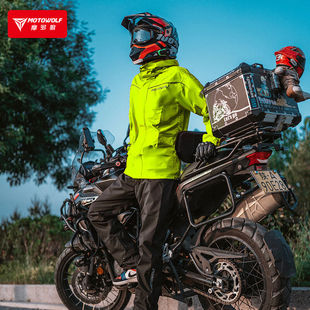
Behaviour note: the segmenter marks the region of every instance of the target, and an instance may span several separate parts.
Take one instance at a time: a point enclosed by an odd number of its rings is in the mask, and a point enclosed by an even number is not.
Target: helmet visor
[[[133,31],[132,36],[132,43],[135,44],[142,44],[147,42],[154,38],[154,32],[151,30],[141,29],[137,29]]]

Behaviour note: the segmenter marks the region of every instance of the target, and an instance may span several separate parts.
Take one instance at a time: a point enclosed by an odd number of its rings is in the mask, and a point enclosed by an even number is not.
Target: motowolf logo
[[[67,10],[8,10],[8,37],[13,38],[67,38]]]
[[[13,18],[13,19],[15,22],[19,30],[21,31],[28,18]]]
[[[24,26],[28,19],[28,23],[60,23],[62,20],[62,18],[13,18],[19,30],[22,31],[23,26]]]

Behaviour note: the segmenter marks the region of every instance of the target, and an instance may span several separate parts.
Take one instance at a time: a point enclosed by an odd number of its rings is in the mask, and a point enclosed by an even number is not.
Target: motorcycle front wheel
[[[103,266],[98,266],[101,275],[98,274],[98,285],[89,290],[85,290],[85,285],[83,285],[87,270],[87,266],[76,267],[80,265],[76,262],[83,260],[83,253],[79,253],[70,248],[66,248],[59,257],[56,264],[55,273],[55,282],[57,291],[60,298],[66,307],[70,310],[123,310],[128,303],[131,296],[131,293],[126,289],[120,290],[111,285],[111,281],[107,282],[103,278],[103,274],[108,272]],[[100,280],[100,275],[103,279]]]
[[[214,272],[223,278],[223,287],[211,291],[206,287],[200,287],[200,290],[208,292],[210,298],[199,295],[199,299],[204,309],[221,310],[268,310],[273,309],[282,310],[286,309],[289,303],[291,290],[290,282],[290,278],[282,278],[276,268],[272,254],[264,242],[263,237],[266,231],[261,225],[244,219],[234,218],[229,218],[216,223],[206,231],[201,241],[202,245],[228,251],[246,254],[243,258],[219,261],[213,264]]]

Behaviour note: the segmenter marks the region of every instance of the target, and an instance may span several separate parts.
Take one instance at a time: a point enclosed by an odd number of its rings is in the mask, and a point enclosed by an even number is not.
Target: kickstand
[[[183,286],[181,282],[178,274],[171,260],[169,260],[169,264],[171,268],[176,280],[179,287],[180,293],[181,294],[179,294],[181,298],[185,301],[184,291]],[[175,297],[179,297],[176,295],[178,295],[176,292]]]

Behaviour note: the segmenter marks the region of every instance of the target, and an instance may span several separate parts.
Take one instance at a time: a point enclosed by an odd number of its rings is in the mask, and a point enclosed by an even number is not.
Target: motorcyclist
[[[205,100],[200,94],[202,86],[198,80],[185,69],[179,66],[176,57],[179,45],[177,32],[173,24],[157,16],[147,13],[142,13],[124,17],[122,24],[131,34],[131,46],[130,57],[134,64],[141,65],[139,74],[134,77],[130,91],[130,107],[129,111],[130,133],[130,143],[128,154],[126,170],[111,186],[107,188],[91,206],[87,215],[108,249],[124,271],[120,276],[114,279],[114,285],[123,285],[138,280],[134,309],[156,309],[161,290],[162,249],[171,216],[173,215],[174,195],[180,171],[180,161],[176,155],[175,146],[176,136],[180,131],[187,130],[190,112],[202,115],[207,131],[203,138],[203,142],[198,145],[196,152],[196,159],[207,159],[215,155],[215,147],[220,141],[213,136]],[[117,215],[137,202],[141,210],[141,224],[138,245],[134,244],[117,219]]]

